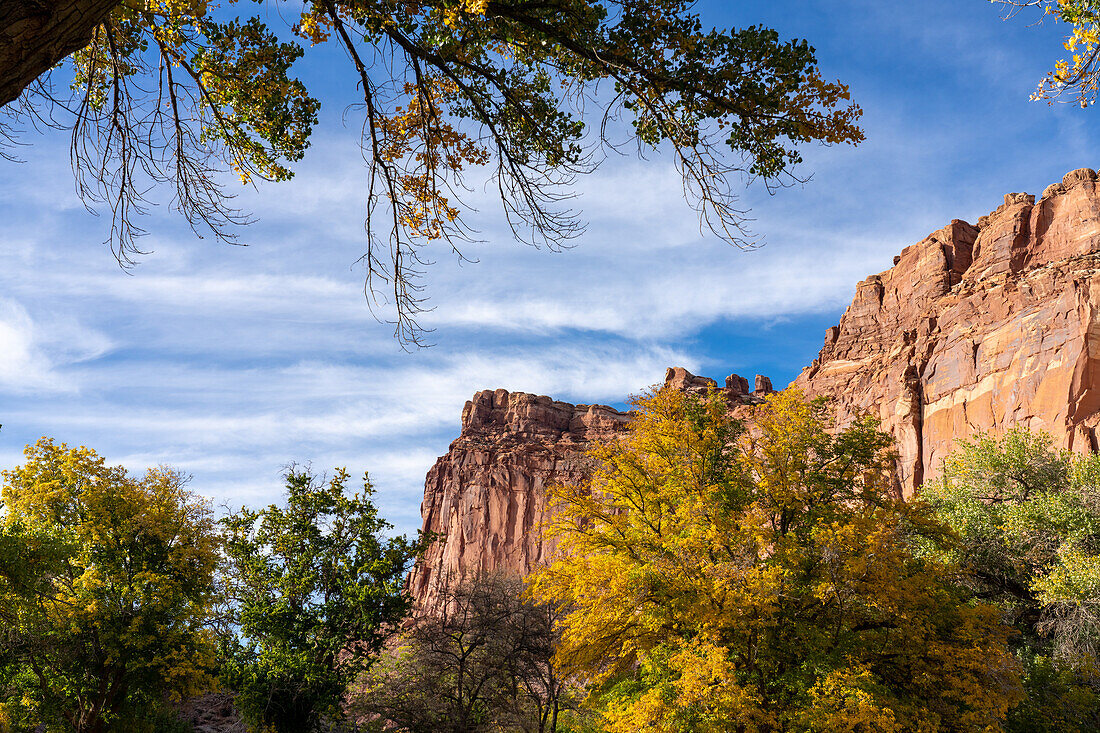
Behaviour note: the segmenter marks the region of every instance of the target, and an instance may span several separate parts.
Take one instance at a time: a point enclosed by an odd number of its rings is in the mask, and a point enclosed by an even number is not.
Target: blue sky
[[[861,147],[806,148],[807,185],[770,194],[758,187],[743,193],[767,246],[745,253],[701,234],[668,158],[613,158],[579,185],[589,230],[573,249],[558,254],[513,243],[489,205],[476,220],[486,242],[466,250],[479,263],[462,265],[441,251],[431,272],[433,348],[405,353],[369,312],[362,295],[363,171],[353,127],[341,127],[340,113],[354,98],[354,82],[339,56],[320,54],[300,70],[326,104],[313,146],[292,183],[242,190],[239,200],[258,220],[242,234],[249,247],[232,247],[196,237],[163,206],[146,219],[148,256],[129,274],[121,271],[104,245],[107,221],[88,215],[74,195],[64,134],[26,134],[22,164],[0,163],[0,467],[16,465],[23,446],[41,435],[88,446],[133,469],[166,462],[194,475],[192,488],[222,504],[265,503],[279,498],[281,468],[291,461],[371,472],[384,513],[403,531],[418,528],[423,475],[457,434],[462,405],[477,389],[505,387],[573,401],[615,403],[662,378],[665,366],[680,365],[709,376],[768,374],[782,386],[815,357],[825,328],[836,322],[861,278],[889,267],[894,253],[956,217],[974,221],[1010,191],[1038,192],[1072,168],[1099,166],[1100,111],[1028,102],[1028,94],[1060,50],[1058,27],[1029,27],[1029,17],[1003,23],[995,7],[981,0],[931,1],[907,4],[834,0],[818,2],[704,2],[699,6],[705,22],[719,27],[760,22],[814,43],[825,75],[846,81],[863,109],[867,140]]]

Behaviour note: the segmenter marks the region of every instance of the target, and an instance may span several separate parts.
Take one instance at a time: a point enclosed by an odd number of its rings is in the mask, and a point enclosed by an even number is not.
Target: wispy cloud
[[[58,371],[67,366],[96,359],[109,351],[111,344],[110,339],[97,331],[81,327],[75,320],[59,320],[35,321],[21,304],[10,298],[0,298],[0,388],[14,393],[61,392],[75,392],[79,386]]]

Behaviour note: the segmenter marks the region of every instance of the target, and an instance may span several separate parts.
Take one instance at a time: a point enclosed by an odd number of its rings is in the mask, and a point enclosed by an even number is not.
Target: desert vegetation
[[[1090,731],[1099,723],[1100,458],[1058,452],[1047,437],[1017,430],[964,442],[923,495],[904,502],[894,488],[891,440],[868,418],[832,431],[826,404],[791,391],[770,395],[745,425],[731,417],[724,399],[665,389],[638,398],[628,432],[589,449],[595,469],[589,482],[552,489],[557,558],[527,579],[487,573],[450,581],[433,608],[412,609],[402,578],[431,538],[393,537],[374,505],[369,479],[353,494],[342,469],[326,479],[300,468],[288,469],[284,504],[232,512],[219,519],[179,473],[163,467],[137,477],[91,452],[44,439],[26,449],[25,463],[4,473],[0,569],[0,706],[0,729],[8,731],[177,731],[189,727],[176,713],[179,701],[215,689],[230,693],[249,731],[538,731]]]

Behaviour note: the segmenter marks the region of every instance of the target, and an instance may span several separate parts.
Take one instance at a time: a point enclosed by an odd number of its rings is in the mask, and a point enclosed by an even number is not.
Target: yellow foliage
[[[1069,54],[1068,58],[1057,60],[1052,71],[1043,78],[1031,96],[1033,100],[1043,99],[1052,101],[1063,95],[1068,95],[1071,101],[1084,108],[1095,102],[1100,76],[1100,7],[1095,0],[1042,0],[1035,3],[1043,5],[1045,14],[1053,15],[1060,21],[1070,25],[1069,33],[1063,42],[1063,47]]]
[[[831,671],[809,690],[809,706],[802,712],[808,731],[826,733],[892,733],[905,730],[935,730],[935,727],[906,725],[900,724],[892,710],[877,703],[874,695],[866,689],[874,685],[873,675],[866,669],[855,668]]]
[[[23,707],[32,709],[61,700],[60,707],[95,716],[105,693],[124,701],[129,694],[165,696],[174,700],[193,693],[210,682],[208,671],[213,669],[214,643],[205,623],[214,597],[213,575],[218,559],[218,541],[208,503],[185,489],[185,476],[163,466],[149,470],[141,477],[130,476],[121,466],[110,467],[91,448],[70,448],[46,438],[25,450],[26,463],[0,474],[4,481],[2,497],[6,510],[0,519],[0,538],[14,539],[15,555],[0,553],[0,615],[13,623],[12,631],[35,642],[16,651],[22,663],[45,671],[26,692]]]
[[[332,27],[332,21],[330,16],[321,12],[316,7],[310,12],[303,13],[299,22],[293,29],[299,36],[310,41],[312,45],[317,45],[328,40],[330,36]]]
[[[566,609],[557,661],[562,668],[591,682],[608,731],[883,731],[995,730],[1019,695],[1016,665],[1004,646],[1008,632],[992,607],[971,605],[945,581],[953,568],[913,556],[914,538],[943,543],[949,535],[922,503],[904,504],[891,490],[889,440],[866,420],[834,436],[825,431],[822,408],[791,392],[774,395],[754,413],[751,430],[740,432],[721,398],[700,401],[670,389],[636,400],[637,411],[627,436],[595,446],[590,453],[597,467],[589,484],[553,487],[550,533],[559,542],[560,559],[534,574],[531,593]]]
[[[396,107],[394,114],[380,117],[379,125],[383,141],[380,157],[386,164],[405,162],[404,173],[396,177],[394,189],[387,192],[396,209],[399,222],[413,235],[432,240],[442,238],[461,213],[440,190],[441,170],[457,175],[468,165],[485,165],[489,160],[488,150],[451,125],[445,118],[444,102],[455,94],[456,88],[453,82],[433,76],[422,85],[408,83],[403,87],[408,100],[405,105]]]

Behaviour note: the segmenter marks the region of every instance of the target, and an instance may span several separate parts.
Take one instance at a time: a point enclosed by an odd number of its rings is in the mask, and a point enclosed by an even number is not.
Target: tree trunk
[[[16,99],[24,88],[57,63],[89,42],[95,27],[104,21],[120,0],[0,0],[0,107]]]

